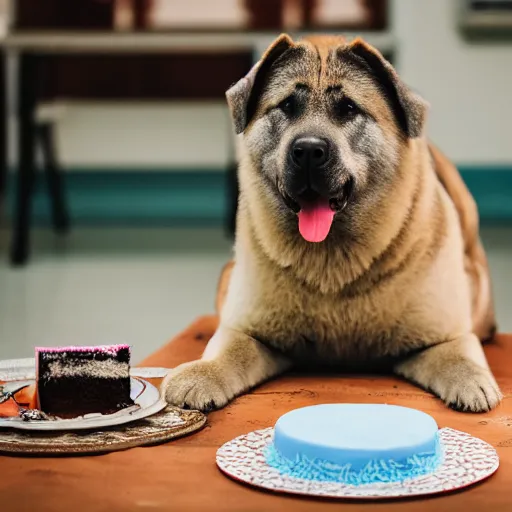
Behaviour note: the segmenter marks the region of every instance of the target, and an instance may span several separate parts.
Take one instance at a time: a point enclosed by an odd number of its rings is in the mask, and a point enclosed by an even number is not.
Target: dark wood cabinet
[[[250,52],[218,54],[207,53],[187,54],[177,51],[173,54],[151,55],[59,55],[46,57],[38,62],[40,79],[38,95],[43,99],[65,98],[70,99],[104,99],[115,100],[144,99],[152,100],[167,99],[223,99],[225,90],[248,71],[252,64],[252,56]],[[14,30],[113,30],[116,1],[112,0],[18,0]],[[151,0],[132,0],[136,26],[145,27],[148,10],[151,6]]]
[[[249,70],[252,64],[252,55],[249,51],[232,54],[219,54],[131,55],[67,55],[49,56],[39,62],[41,78],[39,96],[44,99],[64,98],[71,99],[127,100],[170,100],[174,99],[195,100],[223,99],[226,90]]]
[[[15,29],[50,30],[108,30],[114,27],[114,18],[115,0],[15,0],[15,16],[14,25]]]

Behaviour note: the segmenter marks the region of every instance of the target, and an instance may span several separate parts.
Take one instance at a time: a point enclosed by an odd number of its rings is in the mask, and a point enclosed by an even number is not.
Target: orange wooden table
[[[501,336],[485,350],[506,398],[498,409],[485,415],[457,413],[446,408],[439,400],[403,381],[383,377],[287,376],[266,384],[222,410],[210,414],[207,427],[198,433],[160,446],[140,448],[105,455],[70,458],[32,458],[0,457],[0,508],[1,512],[50,511],[130,512],[135,511],[262,511],[350,510],[423,511],[449,512],[481,510],[496,511],[512,511],[512,336]],[[215,465],[215,451],[225,442],[243,433],[273,425],[280,415],[294,408],[320,403],[345,402],[382,402],[414,407],[433,415],[441,427],[447,426],[464,431],[481,438],[496,447],[501,459],[500,470],[488,480],[465,491],[426,499],[362,503],[307,499],[268,493],[239,484],[222,475]],[[203,317],[167,345],[144,361],[146,366],[172,366],[199,357],[216,326],[216,317]]]

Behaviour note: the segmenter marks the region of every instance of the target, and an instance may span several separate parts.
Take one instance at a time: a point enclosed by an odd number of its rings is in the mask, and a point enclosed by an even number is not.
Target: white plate
[[[82,417],[68,419],[23,421],[21,418],[0,418],[0,428],[5,427],[25,430],[50,431],[97,429],[124,424],[145,418],[154,414],[165,408],[167,404],[161,397],[157,388],[143,379],[131,377],[131,397],[135,405],[108,415],[94,414],[89,414]],[[12,380],[9,387],[16,385]],[[26,384],[32,384],[32,380]]]

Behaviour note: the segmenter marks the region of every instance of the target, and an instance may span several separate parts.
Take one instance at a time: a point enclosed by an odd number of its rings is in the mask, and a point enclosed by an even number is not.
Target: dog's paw
[[[473,412],[486,412],[491,410],[497,406],[502,398],[502,394],[490,370],[483,368],[468,360],[462,360],[450,367],[450,371],[444,372],[435,379],[435,390],[442,400],[450,407],[458,411]]]
[[[225,380],[221,372],[215,362],[199,360],[183,364],[172,370],[166,377],[163,382],[161,387],[162,393],[168,403],[175,406],[187,409],[195,409],[206,412],[222,407],[228,403],[232,396],[229,396]]]

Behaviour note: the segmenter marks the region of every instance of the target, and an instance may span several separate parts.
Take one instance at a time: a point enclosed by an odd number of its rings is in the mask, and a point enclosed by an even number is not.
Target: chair
[[[34,119],[27,123],[20,123],[19,144],[20,151],[19,158],[20,169],[17,174],[16,198],[13,215],[13,229],[11,247],[11,264],[16,265],[23,265],[27,259],[29,247],[29,237],[31,225],[30,218],[36,169],[36,160],[35,156],[37,144],[41,148],[42,170],[45,176],[49,196],[53,227],[56,233],[63,234],[68,232],[70,224],[68,211],[64,191],[63,174],[58,164],[54,131],[55,114],[53,106],[42,104],[35,111]],[[20,103],[20,116],[30,116],[31,110],[26,108],[24,99]],[[23,165],[24,171],[20,172]]]

